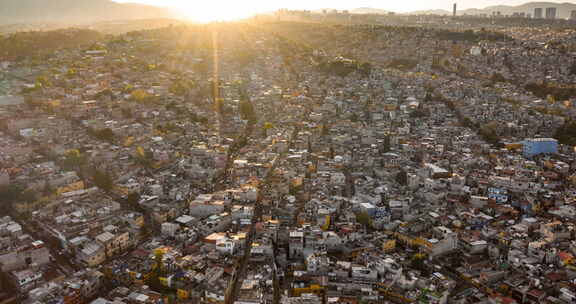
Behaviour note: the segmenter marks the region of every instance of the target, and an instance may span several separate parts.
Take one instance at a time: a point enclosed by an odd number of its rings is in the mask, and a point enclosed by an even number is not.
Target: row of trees
[[[62,30],[46,31],[18,32],[5,36],[0,36],[0,61],[4,60],[22,60],[31,57],[40,55],[43,53],[48,53],[61,48],[70,48],[90,44],[102,38],[102,34],[96,31],[83,29],[60,29]],[[41,62],[40,58],[38,61]]]
[[[239,113],[242,119],[247,121],[252,124],[258,121],[257,115],[254,107],[249,97],[245,86],[241,84],[238,89],[240,97],[239,108]]]
[[[109,128],[98,129],[90,128],[90,126],[87,130],[87,133],[92,136],[100,140],[109,142],[113,142],[115,138],[115,135],[113,131]]]
[[[435,34],[438,39],[446,40],[459,41],[474,42],[478,42],[482,40],[494,41],[498,41],[513,40],[508,36],[501,33],[483,30],[476,32],[472,30],[459,31],[443,30],[435,30]]]
[[[93,175],[93,181],[96,186],[102,190],[106,192],[110,192],[113,188],[114,186],[114,182],[113,178],[109,172],[104,170],[96,169],[95,168]]]
[[[497,124],[494,123],[481,126],[479,124],[475,123],[468,117],[464,116],[460,110],[455,106],[454,102],[440,95],[436,95],[434,99],[444,102],[448,108],[454,112],[459,121],[462,125],[471,129],[475,131],[483,140],[492,145],[498,147],[503,147],[501,140],[497,133]]]
[[[0,186],[0,203],[2,208],[5,212],[3,213],[11,213],[13,209],[13,204],[17,202],[26,202],[30,203],[35,201],[37,199],[38,193],[32,189],[28,189],[22,185],[18,184],[9,184]]]
[[[394,59],[387,64],[387,68],[391,68],[400,70],[404,71],[408,71],[413,69],[417,66],[418,62],[418,61],[411,59],[401,58],[403,59]]]
[[[87,176],[91,176],[93,182],[96,186],[104,191],[108,192],[112,190],[114,185],[114,181],[112,175],[108,171],[99,169],[89,165],[89,161],[88,156],[84,153],[77,149],[71,149],[66,152],[63,159],[60,163],[64,170],[72,170],[77,172],[81,178]],[[87,170],[88,174],[84,174]]]
[[[566,86],[557,85],[550,83],[528,83],[524,88],[529,91],[539,98],[546,98],[550,96],[557,100],[566,100],[571,98],[576,97],[576,86],[572,85]]]
[[[370,75],[372,71],[372,65],[367,62],[363,63],[359,63],[355,60],[341,59],[321,62],[318,67],[321,71],[328,74],[335,75],[341,77],[345,77],[353,72],[357,72],[366,77]]]

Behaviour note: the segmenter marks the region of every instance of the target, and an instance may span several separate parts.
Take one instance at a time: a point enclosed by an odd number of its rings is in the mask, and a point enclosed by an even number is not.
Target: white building
[[[458,248],[458,238],[457,234],[450,229],[442,226],[433,228],[433,234],[435,238],[428,240],[432,245],[430,249],[430,256],[432,257],[444,254],[452,251]]]
[[[180,226],[178,224],[172,223],[166,222],[168,223],[162,223],[161,228],[161,234],[165,236],[167,236],[174,237]]]
[[[334,185],[344,185],[346,181],[346,178],[344,174],[340,172],[332,172],[330,178],[330,183]]]
[[[221,238],[216,241],[216,250],[224,254],[228,254],[231,255],[235,253],[238,247],[236,240],[230,238],[224,237],[226,238]]]

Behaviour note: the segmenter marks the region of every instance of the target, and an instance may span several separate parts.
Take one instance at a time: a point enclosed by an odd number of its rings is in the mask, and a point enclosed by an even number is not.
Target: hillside
[[[5,36],[0,36],[0,62],[6,60],[19,60],[38,55],[48,54],[58,49],[69,48],[73,48],[83,46],[89,46],[102,39],[103,34],[93,30],[68,28],[64,29],[49,31],[21,32],[15,33]]]
[[[0,24],[29,23],[61,23],[72,24],[96,22],[100,21],[157,18],[171,17],[171,13],[168,9],[151,6],[136,4],[121,4],[108,0],[0,0]]]

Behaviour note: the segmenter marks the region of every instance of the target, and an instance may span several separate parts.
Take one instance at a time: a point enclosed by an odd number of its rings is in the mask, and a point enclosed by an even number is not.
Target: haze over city
[[[475,1],[292,1],[60,0],[0,0],[0,304],[576,304],[576,4],[567,2]]]
[[[480,8],[496,5],[518,5],[530,2],[525,0],[461,0],[457,1],[439,0],[418,0],[396,1],[368,0],[357,0],[353,1],[341,0],[317,0],[313,1],[299,0],[276,0],[272,1],[262,0],[250,0],[242,1],[220,0],[207,1],[203,2],[183,0],[115,0],[116,2],[125,3],[141,3],[145,4],[177,8],[181,10],[183,14],[196,14],[200,12],[212,13],[221,12],[225,14],[230,14],[234,11],[241,15],[274,11],[281,8],[314,10],[327,8],[340,10],[367,7],[392,11],[402,13],[424,10],[438,9],[451,10],[453,3],[457,3],[459,9]],[[557,3],[576,3],[575,1],[559,0],[546,1],[546,2]]]

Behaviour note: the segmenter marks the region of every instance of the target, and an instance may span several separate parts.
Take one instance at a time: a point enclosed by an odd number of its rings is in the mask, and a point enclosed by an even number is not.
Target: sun
[[[203,3],[194,2],[185,4],[185,3],[178,5],[178,13],[184,17],[196,22],[200,22],[204,23],[216,21],[229,21],[238,20],[250,17],[256,13],[256,10],[249,6],[243,5],[240,3],[234,3],[237,1],[229,1],[233,3],[222,3],[222,1],[212,0],[208,0]]]

